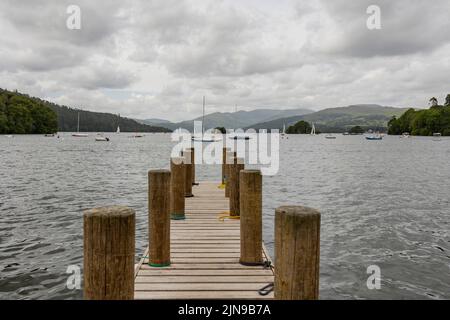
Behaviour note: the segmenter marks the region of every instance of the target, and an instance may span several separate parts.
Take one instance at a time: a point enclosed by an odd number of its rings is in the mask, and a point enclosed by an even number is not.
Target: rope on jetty
[[[240,216],[232,216],[230,212],[222,212],[221,214],[223,215],[219,216],[218,220],[223,222],[226,220],[224,219],[239,220],[240,218]]]

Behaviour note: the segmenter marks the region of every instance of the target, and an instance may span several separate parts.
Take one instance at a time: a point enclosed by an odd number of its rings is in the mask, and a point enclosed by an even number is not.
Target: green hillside
[[[407,109],[401,108],[384,107],[377,105],[353,105],[348,107],[332,108],[323,110],[313,113],[301,116],[282,118],[267,122],[260,123],[251,127],[255,129],[282,129],[284,124],[287,127],[291,126],[302,120],[315,124],[316,128],[322,132],[345,132],[358,125],[365,130],[371,129],[383,131],[387,129],[387,125],[393,116],[399,116]]]
[[[115,132],[119,124],[122,132],[171,132],[166,128],[141,124],[134,120],[126,118],[120,118],[114,114],[93,112],[81,110],[63,106],[23,94],[0,89],[0,133],[7,134],[41,134],[54,133],[58,131],[65,132],[73,132],[77,131],[78,114],[80,114],[80,132]]]

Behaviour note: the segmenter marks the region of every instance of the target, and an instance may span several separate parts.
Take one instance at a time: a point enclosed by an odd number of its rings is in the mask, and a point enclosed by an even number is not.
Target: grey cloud
[[[450,33],[445,30],[450,30],[450,20],[448,16],[450,5],[447,0],[424,1],[418,0],[380,0],[376,1],[368,0],[351,1],[341,0],[328,1],[320,0],[335,25],[338,35],[337,41],[331,46],[325,46],[325,51],[344,54],[350,56],[363,57],[405,55],[431,51],[447,43],[450,39]],[[381,8],[382,30],[369,30],[366,26],[368,15],[366,11],[369,6],[375,4]]]

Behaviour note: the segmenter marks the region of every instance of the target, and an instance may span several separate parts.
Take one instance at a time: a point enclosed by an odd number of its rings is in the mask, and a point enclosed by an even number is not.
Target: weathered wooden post
[[[148,175],[149,181],[149,193],[148,195],[149,217],[148,221],[149,225],[149,265],[153,267],[164,267],[170,265],[170,185],[171,173],[167,170],[151,170]]]
[[[236,152],[231,152],[231,151],[226,153],[226,164],[225,168],[226,178],[225,191],[225,195],[228,199],[230,196],[230,189],[231,184],[230,179],[230,171],[231,169],[234,165],[234,158],[235,158],[237,154]]]
[[[172,220],[185,220],[185,166],[183,158],[171,158],[171,175],[170,190],[171,188],[170,197],[170,212]]]
[[[240,195],[239,184],[239,172],[244,169],[244,159],[240,158],[234,158],[233,165],[230,169],[229,173],[230,179],[230,216],[240,216],[240,210],[239,199]]]
[[[259,265],[263,262],[262,251],[262,176],[260,170],[242,170],[240,173],[240,181],[239,185],[240,193],[240,263],[244,265]]]
[[[185,178],[185,197],[193,197],[192,190],[192,160],[191,151],[187,148],[182,154],[183,158],[184,158]]]
[[[284,206],[276,209],[275,214],[275,277],[274,288],[275,299],[282,300],[315,300],[319,298],[319,269],[320,247],[320,214],[317,210],[305,207],[295,206]]]
[[[196,167],[195,162],[195,150],[194,148],[190,148],[189,150],[191,153],[191,161],[192,179],[192,185],[198,185],[198,183],[196,183],[195,171]]]
[[[226,181],[226,167],[227,157],[227,153],[230,152],[230,148],[224,147],[223,146],[222,163],[222,185],[225,185]]]
[[[130,300],[134,299],[134,274],[135,252],[135,211],[129,208],[120,206],[97,208],[85,211],[83,216],[84,224],[84,299],[89,300]]]

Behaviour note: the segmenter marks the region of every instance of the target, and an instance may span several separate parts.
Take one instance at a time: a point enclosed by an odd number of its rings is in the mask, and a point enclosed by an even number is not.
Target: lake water
[[[382,141],[367,141],[361,136],[340,136],[335,140],[328,140],[321,136],[290,136],[288,140],[280,140],[281,160],[279,173],[272,177],[264,177],[264,240],[273,257],[273,221],[275,208],[281,205],[298,204],[317,208],[322,212],[320,293],[321,299],[450,299],[450,139],[444,138],[439,142],[423,137],[404,139],[397,137],[387,137]],[[108,143],[95,143],[93,134],[88,138],[74,138],[64,133],[60,139],[31,136],[0,137],[0,299],[81,299],[82,291],[66,289],[67,269],[69,265],[82,265],[82,210],[94,207],[117,204],[131,206],[137,213],[136,236],[137,257],[146,248],[147,235],[147,173],[148,169],[167,168],[172,145],[169,134],[149,134],[141,139],[130,139],[127,134],[111,135],[112,141]],[[372,264],[381,268],[381,290],[367,289],[367,269]],[[197,180],[220,180],[220,166],[197,166]]]

